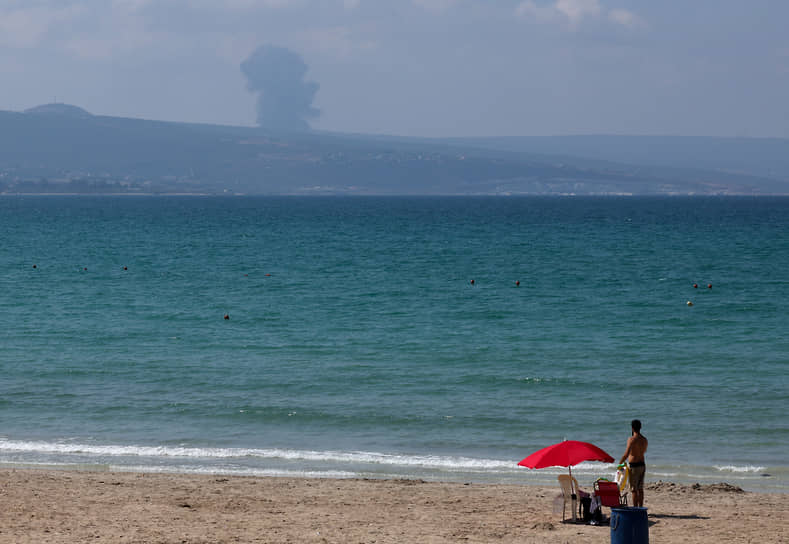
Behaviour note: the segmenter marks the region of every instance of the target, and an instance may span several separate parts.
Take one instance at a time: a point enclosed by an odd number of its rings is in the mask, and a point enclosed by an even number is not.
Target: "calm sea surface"
[[[352,477],[402,477],[474,482],[553,483],[561,468],[530,471],[515,463],[540,447],[565,439],[589,440],[619,458],[633,417],[641,418],[649,441],[647,479],[686,482],[729,482],[754,490],[789,492],[789,198],[452,198],[4,197],[0,200],[0,466],[59,466],[97,469]],[[589,462],[574,469],[582,483],[613,474],[613,466]]]

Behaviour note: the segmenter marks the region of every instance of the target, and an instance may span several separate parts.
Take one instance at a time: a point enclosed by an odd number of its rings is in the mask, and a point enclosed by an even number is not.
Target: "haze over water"
[[[441,480],[552,483],[561,469],[528,472],[515,464],[532,451],[565,438],[591,441],[619,458],[633,417],[642,419],[649,440],[648,480],[728,482],[750,489],[787,491],[789,484],[787,404],[789,341],[785,332],[789,289],[789,198],[440,198],[3,197],[0,201],[0,345],[0,465],[55,465],[132,470],[420,478]],[[573,471],[583,480],[612,475],[612,466],[586,464]]]

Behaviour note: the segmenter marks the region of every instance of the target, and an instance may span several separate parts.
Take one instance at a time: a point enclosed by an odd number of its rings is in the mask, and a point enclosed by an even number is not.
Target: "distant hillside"
[[[583,135],[578,136],[528,137],[470,138],[446,139],[446,143],[454,145],[471,145],[490,149],[589,158],[627,164],[698,169],[741,174],[762,177],[789,182],[789,139],[769,138],[726,138],[704,137],[649,136]]]
[[[82,108],[76,106],[60,103],[51,103],[37,106],[26,110],[23,113],[45,115],[53,115],[76,118],[84,118],[91,117],[92,114]]]
[[[789,194],[789,176],[763,174],[754,169],[714,168],[714,155],[699,161],[673,162],[669,153],[658,161],[644,162],[633,152],[625,158],[603,149],[597,155],[591,143],[562,146],[561,141],[531,141],[527,139],[433,140],[324,133],[273,133],[257,128],[175,123],[93,115],[73,105],[49,104],[20,113],[0,111],[0,193],[114,192],[300,194]],[[769,157],[774,151],[765,144],[763,151]]]

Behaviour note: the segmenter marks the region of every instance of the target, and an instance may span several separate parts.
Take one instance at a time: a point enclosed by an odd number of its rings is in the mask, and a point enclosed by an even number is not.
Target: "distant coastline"
[[[789,195],[789,139],[768,139],[649,136],[592,136],[473,138],[420,138],[315,132],[277,132],[259,128],[178,123],[93,115],[72,105],[58,104],[33,108],[24,113],[0,111],[0,194],[150,194],[331,195],[598,195],[602,196],[657,195]]]

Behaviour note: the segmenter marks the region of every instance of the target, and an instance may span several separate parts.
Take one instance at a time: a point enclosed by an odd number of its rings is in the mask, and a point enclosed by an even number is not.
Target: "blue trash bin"
[[[648,524],[647,509],[643,507],[624,507],[622,508],[612,508],[610,520],[611,540],[611,544],[648,544]]]

